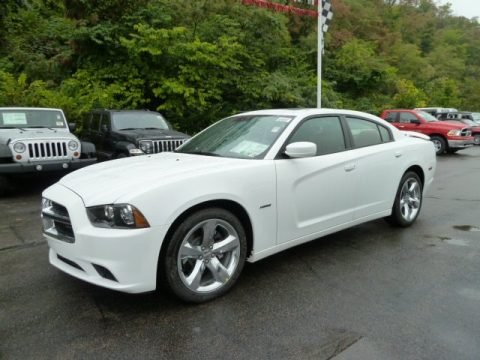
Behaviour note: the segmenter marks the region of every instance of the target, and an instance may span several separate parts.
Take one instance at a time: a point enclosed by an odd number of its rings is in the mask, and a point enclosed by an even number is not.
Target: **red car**
[[[394,110],[386,110],[379,116],[401,130],[406,131],[412,131],[422,133],[429,136],[434,144],[437,155],[443,154],[445,152],[453,153],[457,151],[474,145],[474,138],[472,135],[472,129],[468,126],[464,124],[439,121],[433,116],[426,112],[417,110],[396,109]]]

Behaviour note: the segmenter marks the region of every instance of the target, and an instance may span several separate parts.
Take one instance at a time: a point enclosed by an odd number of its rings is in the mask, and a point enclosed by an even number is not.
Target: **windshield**
[[[434,116],[424,111],[418,111],[418,113],[425,121],[429,122],[438,121]]]
[[[220,121],[191,139],[176,152],[195,154],[250,159],[258,159],[263,158],[269,149],[294,117],[274,115],[260,115],[243,116],[239,116],[231,117]]]
[[[61,111],[55,110],[36,110],[11,109],[7,110],[0,110],[0,129],[23,128],[66,128],[66,125],[64,117]]]
[[[155,129],[168,130],[169,126],[165,120],[159,113],[153,112],[123,112],[121,113],[114,113],[112,116],[112,120],[113,126],[116,130],[139,129]]]

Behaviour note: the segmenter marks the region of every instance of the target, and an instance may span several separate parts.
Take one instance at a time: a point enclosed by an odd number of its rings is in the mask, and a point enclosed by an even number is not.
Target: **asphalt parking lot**
[[[143,358],[174,359],[479,359],[480,352],[480,146],[439,158],[434,185],[424,202],[422,213],[414,226],[407,229],[392,228],[380,219],[289,250],[254,264],[248,264],[235,288],[224,297],[203,305],[186,305],[160,292],[137,295],[129,295],[103,289],[75,279],[48,265],[47,246],[41,236],[39,219],[41,190],[56,179],[24,182],[0,202],[0,359]]]

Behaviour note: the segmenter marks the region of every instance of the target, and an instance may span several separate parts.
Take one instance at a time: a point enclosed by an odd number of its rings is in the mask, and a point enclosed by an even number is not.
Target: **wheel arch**
[[[168,229],[161,247],[159,255],[159,260],[164,254],[169,241],[175,230],[187,217],[196,212],[208,208],[217,207],[232,212],[239,219],[243,226],[247,237],[247,250],[246,259],[250,256],[253,250],[253,229],[251,220],[249,215],[245,208],[242,205],[235,201],[226,199],[218,199],[214,200],[210,200],[202,202],[192,206],[185,210],[179,215],[175,219]],[[160,265],[160,260],[157,266],[157,270]]]
[[[422,184],[422,188],[424,187],[425,181],[425,173],[421,166],[417,165],[413,165],[408,168],[407,168],[403,174],[407,173],[407,172],[411,171],[415,173],[419,176],[420,179]]]

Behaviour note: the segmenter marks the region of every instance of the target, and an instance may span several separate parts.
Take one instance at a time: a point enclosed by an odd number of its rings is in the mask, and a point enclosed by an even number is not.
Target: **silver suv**
[[[21,108],[5,107],[0,109],[0,191],[4,190],[10,177],[20,174],[29,174],[77,169],[96,162],[94,144],[82,142],[69,131],[74,128],[74,124],[68,124],[61,109],[39,108]]]

